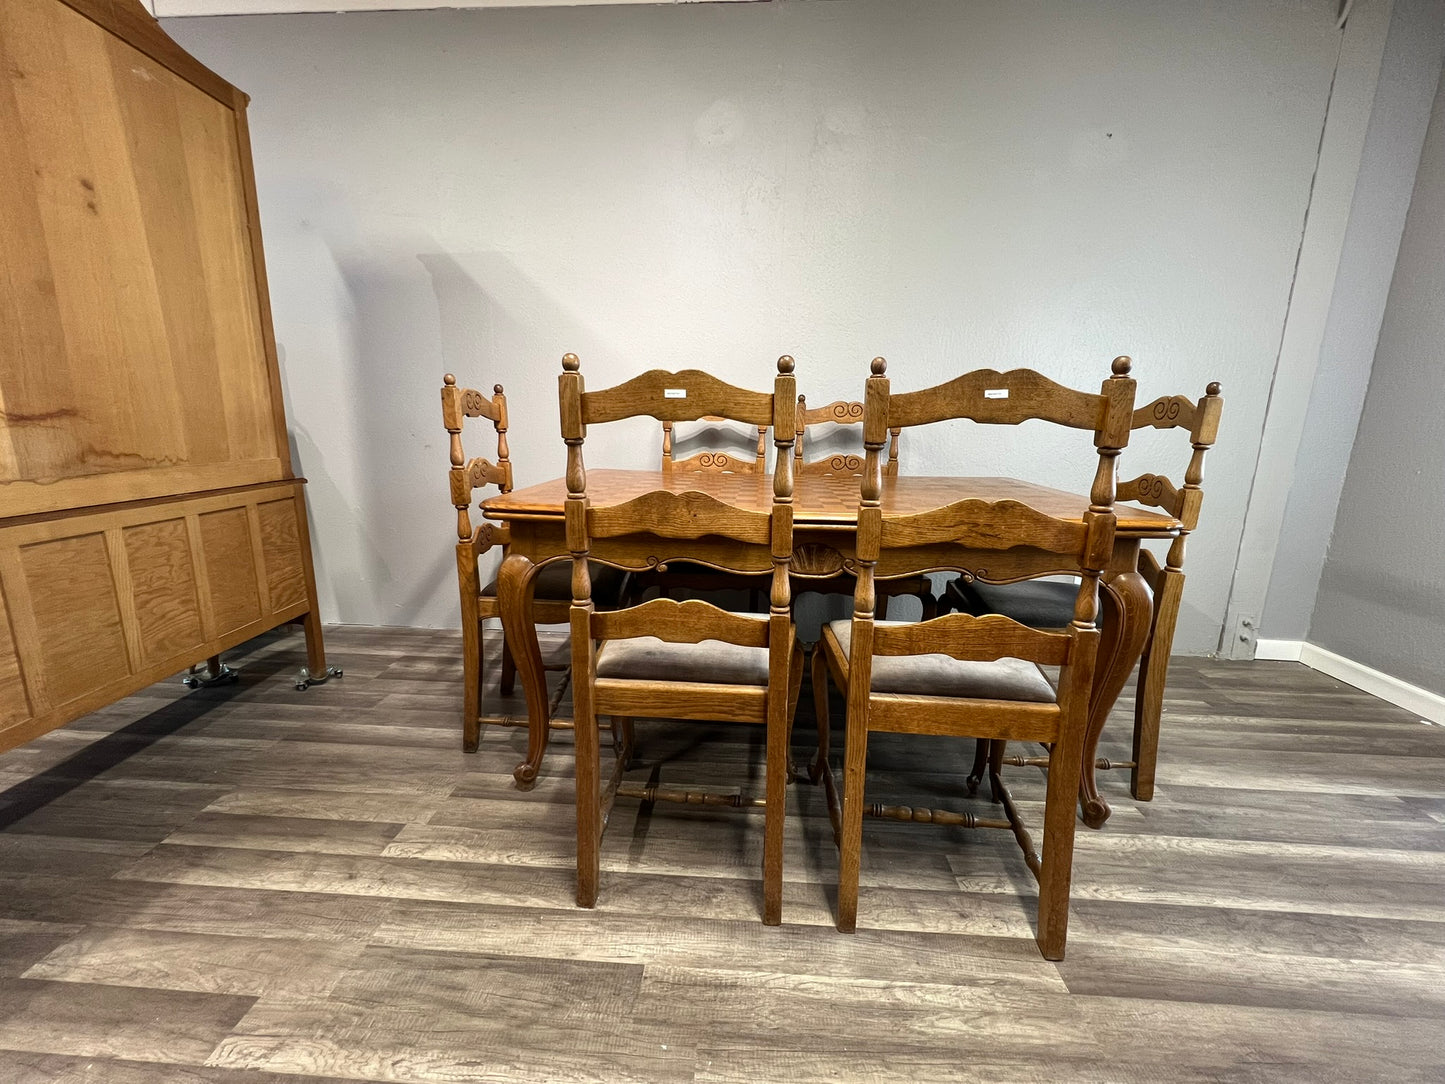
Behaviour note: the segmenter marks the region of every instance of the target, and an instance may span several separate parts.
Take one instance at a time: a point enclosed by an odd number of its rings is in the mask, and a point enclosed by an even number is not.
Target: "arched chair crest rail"
[[[763,921],[775,925],[781,919],[783,818],[789,769],[788,743],[803,663],[791,617],[789,562],[792,556],[792,458],[794,383],[792,358],[780,358],[772,394],[738,388],[700,371],[649,372],[610,389],[587,392],[577,356],[568,354],[558,381],[561,428],[567,448],[565,532],[571,558],[571,624],[576,761],[577,903],[591,908],[599,895],[601,837],[617,796],[731,806],[751,804],[746,798],[622,782],[633,753],[633,718],[729,721],[766,727],[763,871]],[[768,512],[737,508],[698,490],[657,489],[612,506],[593,503],[582,452],[589,427],[634,416],[650,416],[665,422],[696,419],[709,414],[773,428],[779,451]],[[655,599],[602,613],[594,605],[592,571],[598,562],[625,569],[645,569],[683,555],[731,572],[768,575],[770,586],[768,614],[736,614],[700,600]],[[597,719],[612,717],[618,755],[609,778],[603,784]]]
[[[857,517],[857,585],[852,619],[828,624],[813,657],[813,682],[820,748],[813,775],[824,783],[840,851],[837,927],[851,932],[857,921],[864,813],[905,821],[1006,829],[1014,835],[1039,886],[1037,939],[1045,958],[1062,959],[1066,940],[1077,790],[1099,635],[1095,624],[1098,582],[1114,547],[1114,459],[1127,439],[1135,386],[1122,357],[1097,395],[1064,388],[1020,371],[978,387],[979,402],[967,383],[953,382],[949,395],[933,391],[892,397],[883,359],[876,359],[865,390],[864,460]],[[996,399],[982,400],[981,393],[1001,386],[1021,390],[1008,412],[1086,421],[1096,429],[1098,463],[1088,509],[1077,519],[1056,518],[1018,501],[964,500],[914,515],[883,517],[880,454],[889,427],[997,411]],[[1033,629],[1007,618],[951,614],[918,623],[876,621],[875,572],[883,568],[921,571],[954,569],[983,578],[1018,580],[1070,572],[1080,576],[1071,620],[1064,630]],[[973,737],[990,742],[992,796],[1005,813],[1002,818],[881,803],[865,804],[869,734],[876,732]],[[1008,740],[1038,740],[1052,745],[1054,760],[1048,779],[1042,843],[1038,850],[1000,771]],[[841,803],[830,763],[829,679],[842,690],[848,716]],[[1057,688],[1040,671],[1041,665],[1060,667]]]
[[[1130,769],[1132,795],[1141,802],[1153,798],[1160,724],[1171,649],[1185,581],[1184,564],[1187,539],[1197,527],[1201,504],[1204,457],[1216,440],[1223,407],[1220,384],[1210,382],[1203,397],[1196,401],[1178,395],[1161,397],[1133,411],[1131,429],[1178,429],[1188,432],[1191,448],[1181,486],[1162,474],[1146,473],[1118,484],[1117,499],[1160,509],[1179,520],[1181,529],[1169,547],[1163,567],[1148,549],[1140,551],[1139,570],[1153,595],[1153,615],[1138,670],[1131,760],[1095,759],[1098,770]],[[1061,627],[1068,622],[1073,586],[1067,583],[1044,581],[1009,585],[957,582],[949,587],[949,607],[976,614],[1002,614],[1038,627]],[[1045,756],[1012,756],[1014,763],[1048,764]],[[984,756],[977,757],[971,778],[976,785],[983,775]]]

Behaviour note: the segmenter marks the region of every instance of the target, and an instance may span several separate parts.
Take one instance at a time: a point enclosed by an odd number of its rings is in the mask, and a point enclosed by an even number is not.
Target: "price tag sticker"
[[[997,389],[984,389],[984,397],[987,399],[1009,399],[1009,390],[1005,388]]]
[[[664,397],[668,399],[687,399],[687,389],[679,388],[668,388],[664,390]]]

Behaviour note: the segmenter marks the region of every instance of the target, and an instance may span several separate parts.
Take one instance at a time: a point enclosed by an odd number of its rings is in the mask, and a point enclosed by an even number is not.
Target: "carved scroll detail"
[[[1118,484],[1117,500],[1131,501],[1164,509],[1172,514],[1176,514],[1180,501],[1180,492],[1166,477],[1146,472],[1137,478]]]
[[[1149,427],[1164,429],[1178,427],[1192,427],[1197,407],[1192,401],[1182,396],[1175,395],[1161,397],[1135,410],[1131,422],[1131,428],[1135,429]]]

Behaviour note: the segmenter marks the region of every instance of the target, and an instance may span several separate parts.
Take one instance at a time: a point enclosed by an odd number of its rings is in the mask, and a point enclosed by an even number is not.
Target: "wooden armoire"
[[[285,622],[303,621],[312,680],[327,676],[302,486],[292,471],[260,237],[244,95],[172,42],[137,0],[0,0],[0,751],[9,748]]]

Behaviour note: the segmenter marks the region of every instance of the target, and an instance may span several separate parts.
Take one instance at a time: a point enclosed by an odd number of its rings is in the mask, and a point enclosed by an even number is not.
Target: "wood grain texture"
[[[200,617],[196,578],[191,556],[189,537],[183,519],[169,519],[155,523],[139,525],[122,530],[134,595],[134,604],[141,632],[145,658],[153,662],[168,658],[179,650],[205,639]]]
[[[222,651],[266,628],[302,615],[315,604],[307,585],[307,540],[286,526],[299,526],[296,495],[301,482],[285,482],[176,499],[161,498],[63,514],[0,520],[0,585],[4,592],[0,653],[0,691],[13,690],[0,708],[0,746],[8,748],[191,663]],[[279,567],[279,602],[263,608],[257,570],[258,554],[264,571]],[[269,531],[256,505],[285,507],[283,526]]]
[[[227,633],[261,615],[261,602],[252,546],[249,517],[244,507],[207,513],[200,516],[200,530],[207,571],[208,591],[219,634]]]
[[[0,96],[0,129],[30,168],[0,190],[6,233],[5,344],[0,365],[0,403],[8,436],[0,464],[0,483],[17,514],[279,478],[281,454],[262,335],[233,109],[130,43],[56,0],[11,0],[0,15],[0,64],[7,73]]]
[[[289,498],[259,503],[257,507],[270,606],[274,610],[305,602],[307,598],[303,553],[299,539],[297,502]]]
[[[953,502],[971,499],[985,501],[1016,500],[1052,517],[1080,522],[1089,505],[1089,498],[1016,479],[1000,477],[975,478],[902,476],[883,478],[880,500],[886,516],[919,514]],[[793,496],[795,525],[849,526],[856,521],[858,498],[857,476],[805,476],[797,478]],[[620,505],[657,489],[680,493],[702,489],[696,475],[665,475],[662,471],[594,469],[587,472],[588,496],[594,509]],[[567,492],[565,480],[560,478],[488,498],[482,505],[486,517],[505,521],[520,516],[561,518]],[[707,494],[729,505],[754,512],[764,512],[771,506],[772,486],[769,476],[733,475],[708,475],[705,486]],[[1178,522],[1170,516],[1126,506],[1116,508],[1120,535],[1166,538],[1178,533]]]
[[[103,537],[97,533],[33,544],[20,549],[19,561],[24,573],[38,632],[39,647],[44,660],[44,678],[47,690],[55,703],[66,702],[108,678],[123,677],[129,670],[114,581]]]
[[[308,671],[322,681],[327,674],[302,497],[292,473],[261,245],[244,95],[184,51],[137,0],[8,0],[0,8],[0,394],[0,576],[6,630],[0,637],[0,748],[9,748],[279,623],[301,618],[308,633]],[[268,484],[275,504],[263,514],[236,493]],[[231,523],[243,520],[253,565],[247,578]],[[232,511],[198,506],[217,494]],[[106,569],[96,562],[95,539],[106,549]]]
[[[1115,812],[1105,830],[1077,836],[1068,959],[1050,964],[1036,952],[1029,874],[1007,839],[951,828],[866,821],[857,934],[832,929],[835,857],[822,794],[804,782],[788,787],[782,927],[757,921],[762,815],[618,801],[599,855],[607,886],[595,912],[575,908],[568,732],[557,733],[558,763],[526,794],[511,785],[525,734],[490,730],[474,757],[453,748],[458,635],[418,630],[337,628],[330,635],[348,662],[341,702],[320,713],[301,709],[288,679],[306,655],[299,633],[268,633],[235,652],[241,685],[188,693],[173,681],[151,687],[0,758],[0,1080],[23,1082],[495,1081],[500,1079],[713,1080],[1430,1081],[1445,1075],[1438,1029],[1444,987],[1445,737],[1403,712],[1296,664],[1173,660],[1154,801],[1133,801],[1122,776],[1101,781]],[[762,752],[762,728],[638,723],[638,753],[660,766],[660,782],[732,786]],[[972,751],[934,738],[871,737],[868,782],[879,798],[959,805]],[[1020,767],[1006,777],[1026,815],[1042,811],[1043,775]],[[793,754],[800,763],[812,752],[806,694]],[[1101,755],[1127,756],[1128,725],[1106,732]],[[507,708],[493,683],[483,707]],[[1127,695],[1114,721],[1133,716]]]
[[[0,728],[19,721],[30,715],[32,709],[22,676],[3,585],[0,583]]]

